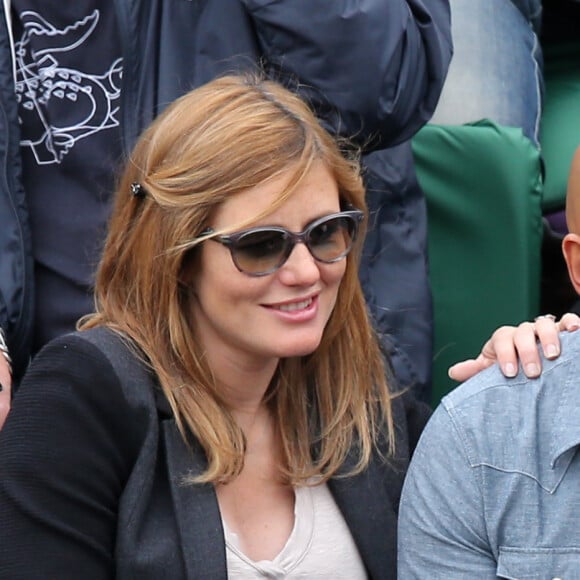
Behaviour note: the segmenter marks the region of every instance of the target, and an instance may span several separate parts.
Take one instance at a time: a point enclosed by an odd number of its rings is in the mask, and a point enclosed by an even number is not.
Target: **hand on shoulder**
[[[449,368],[449,378],[462,382],[497,362],[506,378],[516,376],[519,362],[528,378],[538,377],[542,370],[539,347],[547,359],[557,358],[560,353],[560,342],[558,334],[562,330],[572,332],[580,328],[580,317],[573,313],[567,313],[558,321],[551,315],[538,316],[533,322],[524,322],[517,326],[503,326],[497,329],[485,344],[477,358],[462,361]]]

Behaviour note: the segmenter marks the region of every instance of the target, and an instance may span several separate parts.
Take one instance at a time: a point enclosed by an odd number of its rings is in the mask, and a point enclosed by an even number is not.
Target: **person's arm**
[[[118,501],[136,455],[137,444],[136,431],[130,420],[130,410],[117,379],[107,360],[96,348],[82,340],[65,337],[52,343],[37,355],[14,397],[13,406],[0,437],[0,566],[4,577],[13,579],[46,578],[72,579],[87,578],[93,580],[113,578]]]
[[[398,576],[407,580],[441,579],[450,580],[473,578],[480,580],[496,579],[496,562],[487,538],[485,516],[479,470],[470,466],[461,438],[444,408],[440,406],[435,412],[423,433],[414,454],[404,485],[400,507],[398,538]]]
[[[10,409],[11,401],[11,384],[12,382],[10,368],[8,362],[0,356],[0,430],[1,430]]]
[[[574,331],[580,328],[580,317],[573,313],[567,313],[557,322],[552,315],[539,316],[534,322],[524,322],[517,326],[503,326],[497,329],[485,344],[477,358],[458,362],[449,369],[449,377],[461,383],[487,367],[497,363],[506,377],[516,376],[519,363],[529,378],[537,377],[541,372],[541,362],[538,343],[545,357],[551,359],[558,357],[560,353],[560,342],[558,334],[561,331]]]
[[[9,353],[8,348],[3,331],[0,327],[0,430],[1,430],[10,409],[11,399],[12,374],[11,363],[11,359]]]
[[[452,51],[448,0],[359,0],[347,2],[329,2],[325,0],[243,0],[254,22],[267,70],[282,81],[292,83],[314,107],[320,117],[332,131],[355,139],[363,145],[373,136],[376,148],[384,148],[407,140],[430,119],[442,89]]]

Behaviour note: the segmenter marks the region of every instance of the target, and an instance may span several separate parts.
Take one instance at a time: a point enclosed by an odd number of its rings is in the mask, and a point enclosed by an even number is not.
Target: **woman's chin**
[[[280,354],[280,358],[285,358],[305,356],[312,354],[319,346],[321,341],[321,337],[317,337],[316,339],[312,339],[299,342],[292,344],[287,345],[282,349],[283,353]]]

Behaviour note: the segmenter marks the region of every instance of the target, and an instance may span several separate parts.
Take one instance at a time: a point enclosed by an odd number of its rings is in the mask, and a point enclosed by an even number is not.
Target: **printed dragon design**
[[[85,18],[60,30],[34,12],[28,11],[21,14],[24,31],[21,40],[15,44],[16,64],[16,93],[20,108],[20,119],[30,127],[36,127],[35,134],[21,142],[21,146],[30,147],[38,164],[60,163],[76,142],[102,130],[118,126],[119,99],[122,70],[122,59],[117,59],[103,75],[94,75],[62,66],[58,59],[62,54],[73,51],[87,40],[93,33],[99,21],[99,12],[96,10]],[[71,104],[57,126],[50,119],[50,104],[53,99],[66,100]],[[25,119],[24,115],[32,115],[34,119]]]

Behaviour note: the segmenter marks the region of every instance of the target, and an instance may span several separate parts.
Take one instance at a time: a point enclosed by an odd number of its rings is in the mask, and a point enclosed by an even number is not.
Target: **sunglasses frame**
[[[352,209],[326,215],[313,221],[301,232],[294,232],[278,226],[263,226],[245,229],[228,235],[219,235],[207,239],[220,243],[228,248],[234,264],[239,271],[251,277],[262,277],[273,273],[282,267],[288,259],[297,243],[304,243],[315,260],[328,264],[340,261],[349,254],[358,236],[359,225],[366,215],[361,210]],[[287,249],[281,256],[280,262],[267,270],[254,273],[244,270],[237,261],[235,253],[237,243],[249,233],[272,232],[282,233],[288,241]],[[328,260],[324,260],[315,256],[310,247],[308,237],[315,228],[328,221],[336,218],[347,218],[353,222],[351,244],[346,251],[335,258]],[[200,236],[210,235],[215,231],[211,228],[207,228]]]

